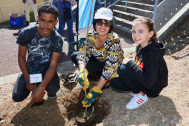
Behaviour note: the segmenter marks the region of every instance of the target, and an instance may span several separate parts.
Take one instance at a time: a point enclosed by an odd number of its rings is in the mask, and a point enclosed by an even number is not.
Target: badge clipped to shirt
[[[32,83],[33,84],[42,82],[42,74],[31,74],[29,75],[30,77],[30,83]]]

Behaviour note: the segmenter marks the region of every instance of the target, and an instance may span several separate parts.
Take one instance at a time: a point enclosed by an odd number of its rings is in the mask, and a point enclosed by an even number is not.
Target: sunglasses
[[[104,23],[103,24],[102,19],[101,21],[97,21],[97,23],[95,23],[99,26],[102,26],[104,24],[106,28],[107,27],[110,27],[111,23],[108,21]]]

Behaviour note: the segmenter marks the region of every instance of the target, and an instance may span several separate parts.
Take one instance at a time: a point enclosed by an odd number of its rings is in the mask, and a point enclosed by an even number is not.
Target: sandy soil
[[[169,72],[169,85],[162,92],[159,97],[152,99],[150,98],[146,104],[135,110],[126,110],[125,107],[126,103],[128,103],[131,98],[130,93],[119,93],[114,91],[110,88],[103,91],[103,94],[95,104],[94,107],[94,112],[92,116],[85,121],[82,117],[82,112],[81,101],[84,97],[84,94],[81,88],[78,84],[74,86],[69,87],[63,86],[63,82],[61,80],[61,89],[58,96],[57,100],[46,100],[46,96],[44,104],[40,106],[32,107],[28,104],[30,99],[28,98],[22,102],[18,103],[13,102],[11,98],[12,93],[13,84],[0,85],[0,126],[68,126],[80,125],[89,126],[123,126],[127,125],[154,126],[189,126],[189,93],[188,95],[189,87],[189,44],[189,18],[188,18],[183,22],[166,38],[165,42],[167,45],[168,50],[165,57],[168,66]],[[130,52],[131,57],[133,56],[133,52]],[[95,82],[91,82],[91,85],[95,84]]]

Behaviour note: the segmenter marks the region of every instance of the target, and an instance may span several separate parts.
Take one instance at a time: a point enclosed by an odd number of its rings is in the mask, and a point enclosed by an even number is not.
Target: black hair
[[[102,19],[94,19],[93,22],[93,27],[96,32],[96,23],[102,20],[105,20],[103,21],[108,22],[108,20]],[[111,33],[112,30],[114,25],[114,17],[111,21],[110,19],[110,28],[108,33]]]
[[[38,9],[38,14],[40,17],[41,13],[49,13],[54,15],[56,20],[58,16],[58,9],[54,6],[49,4],[45,4]]]
[[[157,37],[157,33],[155,29],[154,24],[152,19],[148,17],[138,17],[140,18],[136,18],[133,22],[139,21],[146,24],[148,26],[149,32],[153,31],[154,33],[152,37],[149,39],[152,41],[158,41]]]

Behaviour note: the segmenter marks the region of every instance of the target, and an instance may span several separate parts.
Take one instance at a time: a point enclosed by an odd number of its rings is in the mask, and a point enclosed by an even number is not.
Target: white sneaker
[[[143,96],[139,94],[133,94],[133,97],[130,101],[126,106],[127,109],[135,109],[139,107],[148,101],[148,98],[146,94]]]

